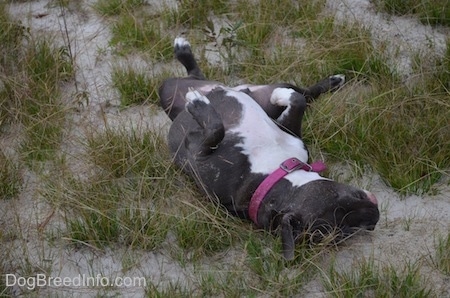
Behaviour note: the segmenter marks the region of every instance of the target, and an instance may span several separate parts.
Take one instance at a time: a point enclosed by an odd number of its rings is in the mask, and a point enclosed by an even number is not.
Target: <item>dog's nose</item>
[[[364,191],[366,194],[369,200],[370,201],[375,204],[378,205],[378,203],[377,199],[374,194],[368,191],[364,190]]]

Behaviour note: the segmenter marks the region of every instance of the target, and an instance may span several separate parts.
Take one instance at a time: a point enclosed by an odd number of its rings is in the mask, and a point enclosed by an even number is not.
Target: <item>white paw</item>
[[[287,88],[277,88],[275,89],[274,89],[271,95],[270,100],[271,104],[279,106],[289,106],[290,104],[290,99],[291,95],[295,92],[293,89]]]
[[[336,86],[336,87],[339,86],[339,87],[343,85],[345,82],[345,75],[341,74],[336,74],[338,75],[334,75],[330,76],[330,79],[333,79],[337,81],[339,80],[339,82]]]
[[[174,46],[175,48],[180,47],[190,47],[190,43],[183,37],[176,37],[174,41]]]
[[[196,90],[191,87],[188,88],[189,91],[187,92],[185,97],[187,101],[187,104],[192,103],[195,101],[201,101],[207,103],[205,104],[209,104],[210,102],[208,98],[200,93],[200,92]]]

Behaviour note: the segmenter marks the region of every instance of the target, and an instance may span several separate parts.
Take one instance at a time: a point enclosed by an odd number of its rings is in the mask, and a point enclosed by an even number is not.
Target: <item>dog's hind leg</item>
[[[174,49],[175,55],[179,62],[185,67],[187,72],[190,77],[201,80],[205,80],[205,77],[201,71],[199,67],[191,50],[190,44],[185,38],[181,37],[177,37],[174,41]]]
[[[286,107],[279,117],[276,120],[278,124],[288,132],[301,138],[301,126],[303,115],[307,105],[305,96],[291,88],[275,88],[272,93],[270,100],[271,104],[282,107]]]
[[[197,91],[191,89],[186,95],[186,109],[192,116],[199,126],[199,128],[191,132],[192,139],[188,133],[187,142],[191,152],[196,152],[198,157],[207,155],[213,152],[217,148],[224,137],[225,131],[221,117],[210,103],[208,98]],[[200,139],[198,136],[200,134]]]

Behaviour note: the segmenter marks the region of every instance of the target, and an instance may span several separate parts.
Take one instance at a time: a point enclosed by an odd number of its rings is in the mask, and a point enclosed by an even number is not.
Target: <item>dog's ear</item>
[[[281,222],[281,229],[282,251],[283,255],[286,260],[294,260],[294,255],[296,235],[299,228],[300,221],[296,218],[294,218],[294,213],[288,213],[283,216]]]

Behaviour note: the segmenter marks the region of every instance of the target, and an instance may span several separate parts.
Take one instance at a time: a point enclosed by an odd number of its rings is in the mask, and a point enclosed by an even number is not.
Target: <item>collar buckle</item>
[[[280,164],[280,168],[287,173],[290,173],[300,168],[306,171],[310,172],[313,170],[312,166],[306,163],[305,163],[294,157],[286,160],[282,163]]]

